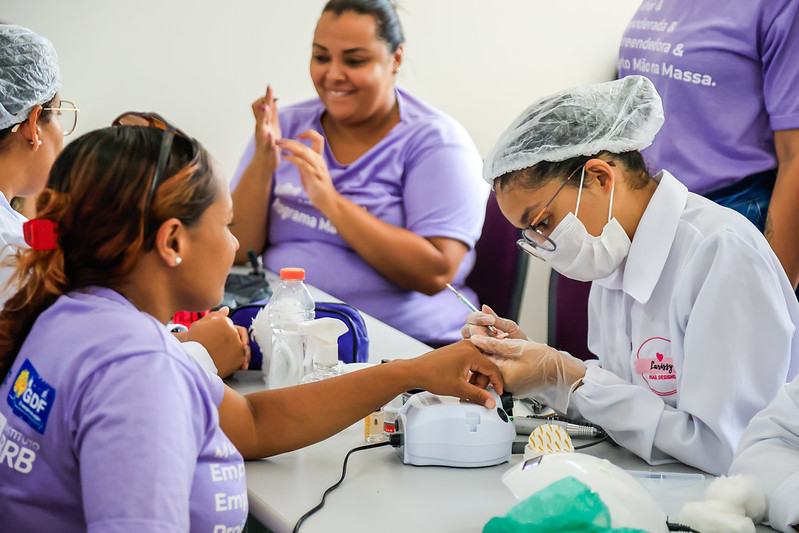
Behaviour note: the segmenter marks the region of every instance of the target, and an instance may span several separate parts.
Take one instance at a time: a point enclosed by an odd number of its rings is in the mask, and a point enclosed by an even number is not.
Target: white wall
[[[200,140],[231,174],[253,128],[249,104],[272,82],[283,105],[315,96],[307,71],[312,31],[325,0],[138,0],[132,1],[98,0],[2,0],[0,20],[23,25],[49,38],[58,50],[62,72],[62,97],[75,101],[81,109],[76,135],[107,124],[124,110],[156,110]],[[484,155],[507,124],[527,105],[540,96],[575,85],[612,79],[621,35],[640,0],[399,0],[401,17],[406,35],[406,55],[396,83],[456,117],[469,131]],[[546,285],[549,270],[532,260],[520,323],[530,335],[542,341],[546,334]]]

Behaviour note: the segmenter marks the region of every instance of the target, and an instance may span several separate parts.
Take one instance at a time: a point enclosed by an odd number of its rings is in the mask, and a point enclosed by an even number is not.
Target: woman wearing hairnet
[[[614,440],[653,465],[676,460],[717,475],[726,473],[747,422],[776,396],[779,389],[799,372],[799,306],[784,271],[764,237],[741,215],[692,193],[665,169],[650,177],[639,151],[650,144],[663,122],[661,100],[650,81],[638,75],[619,80],[565,91],[534,103],[506,130],[485,161],[484,177],[491,183],[504,216],[522,230],[521,247],[567,277],[593,282],[590,295],[588,346],[599,360],[585,362],[527,338],[512,321],[494,316],[489,309],[469,315],[462,333],[500,365],[508,389],[518,396],[543,394],[554,409],[601,425]],[[503,339],[487,336],[484,327],[492,324],[509,335]]]
[[[50,168],[63,145],[63,137],[73,131],[78,112],[70,102],[62,101],[58,95],[60,76],[56,52],[50,41],[21,26],[0,25],[0,261],[13,251],[12,246],[24,246],[22,225],[27,219],[12,209],[10,203],[13,198],[32,196],[40,192],[45,185]],[[10,275],[10,269],[0,266],[0,295]],[[0,303],[5,299],[0,296]]]

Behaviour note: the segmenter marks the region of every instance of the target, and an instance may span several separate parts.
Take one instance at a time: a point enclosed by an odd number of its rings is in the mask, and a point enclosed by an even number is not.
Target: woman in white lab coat
[[[520,246],[569,278],[593,282],[590,295],[588,347],[599,359],[587,363],[527,338],[513,322],[494,316],[489,309],[470,315],[462,332],[501,366],[507,389],[519,396],[541,394],[559,411],[600,424],[614,440],[652,464],[677,460],[717,475],[726,473],[747,422],[776,396],[781,387],[799,372],[799,306],[783,269],[763,236],[744,217],[692,193],[666,170],[650,177],[639,151],[652,141],[663,121],[661,100],[647,78],[632,76],[617,81],[565,91],[534,103],[509,127],[485,161],[484,176],[493,185],[502,213],[524,233]],[[485,335],[488,323],[509,334],[505,339]]]
[[[63,145],[63,137],[74,129],[77,111],[66,111],[63,106],[75,108],[68,103],[62,103],[58,94],[60,75],[55,49],[48,40],[23,27],[12,25],[0,25],[0,261],[14,252],[16,247],[25,246],[23,238],[23,224],[27,219],[12,209],[10,203],[14,197],[34,196],[44,188],[49,170]],[[5,300],[4,289],[12,270],[0,264],[0,305]]]
[[[795,378],[792,382],[781,389],[776,398],[768,407],[756,415],[745,432],[732,463],[731,474],[748,474],[754,477],[767,494],[768,502],[768,511],[766,517],[771,527],[786,532],[799,531],[799,447],[799,378]]]

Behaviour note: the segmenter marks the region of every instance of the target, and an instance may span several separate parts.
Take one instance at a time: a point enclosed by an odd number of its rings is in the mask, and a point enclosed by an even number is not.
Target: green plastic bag
[[[572,476],[568,476],[550,485],[529,497],[512,508],[505,517],[493,517],[484,527],[483,533],[648,533],[642,530],[626,528],[616,529],[612,528],[609,510],[597,494],[591,491],[589,487]]]

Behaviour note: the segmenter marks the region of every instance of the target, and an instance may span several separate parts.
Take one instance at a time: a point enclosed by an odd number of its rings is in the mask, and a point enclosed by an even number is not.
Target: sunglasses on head
[[[162,117],[156,113],[148,112],[126,112],[114,119],[112,126],[118,125],[152,127],[164,131],[160,148],[158,160],[152,181],[149,187],[143,210],[144,222],[144,232],[145,240],[149,232],[149,215],[152,202],[158,186],[166,179],[163,175],[170,155],[173,141],[176,135],[183,138],[189,142],[192,148],[192,164],[196,162],[199,155],[199,146],[196,140],[170,124]],[[145,243],[145,250],[152,247]]]

